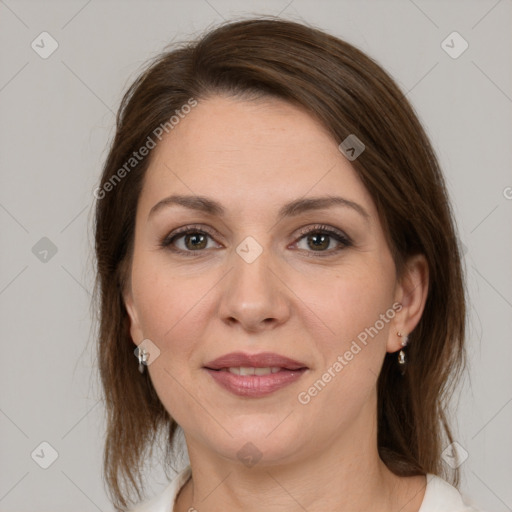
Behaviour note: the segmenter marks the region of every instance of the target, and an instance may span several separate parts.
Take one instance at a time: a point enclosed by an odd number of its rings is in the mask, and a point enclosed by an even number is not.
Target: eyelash
[[[327,235],[333,238],[343,246],[333,250],[321,251],[305,251],[316,253],[313,257],[328,257],[348,247],[352,246],[352,241],[342,232],[324,225],[317,225],[300,230],[297,242],[308,235],[315,234],[322,234]],[[205,250],[189,251],[185,251],[171,246],[178,239],[188,234],[200,234],[207,235],[213,238],[213,234],[206,229],[193,225],[183,227],[173,232],[160,241],[160,246],[178,254],[183,254],[187,256],[195,257],[200,256],[193,253],[200,253]]]

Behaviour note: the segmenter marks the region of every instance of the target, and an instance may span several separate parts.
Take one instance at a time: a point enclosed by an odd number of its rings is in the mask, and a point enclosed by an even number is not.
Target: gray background
[[[235,15],[272,14],[309,22],[351,42],[378,60],[395,78],[410,99],[431,138],[445,172],[465,250],[470,307],[468,347],[471,367],[458,401],[456,439],[469,455],[463,464],[463,492],[481,507],[498,512],[512,510],[512,422],[511,331],[512,305],[511,267],[512,159],[512,54],[512,0],[460,1],[321,1],[289,0],[237,2],[233,0],[153,1],[85,1],[48,2],[0,0],[0,160],[1,176],[0,199],[1,256],[0,289],[1,328],[0,413],[0,511],[112,511],[103,488],[101,470],[103,419],[97,378],[90,304],[92,285],[92,220],[93,194],[114,128],[114,116],[123,92],[143,63],[174,39],[184,39]],[[44,60],[30,45],[45,30],[59,43],[56,51]],[[458,58],[452,58],[440,44],[455,30],[470,44]],[[152,483],[155,493],[165,484],[158,471]],[[52,449],[59,455],[46,470],[39,466],[52,462]],[[454,50],[461,49],[460,41],[453,42]]]

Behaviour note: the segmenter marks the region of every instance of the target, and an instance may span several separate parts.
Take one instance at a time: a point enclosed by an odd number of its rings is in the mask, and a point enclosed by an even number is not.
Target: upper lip
[[[205,364],[205,368],[216,370],[233,367],[252,367],[256,368],[275,367],[279,367],[290,370],[296,370],[308,367],[303,363],[275,353],[266,352],[255,354],[248,354],[241,352],[232,352],[222,356]]]

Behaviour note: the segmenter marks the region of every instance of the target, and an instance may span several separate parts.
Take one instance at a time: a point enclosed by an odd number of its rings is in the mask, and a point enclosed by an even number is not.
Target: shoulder
[[[173,512],[176,498],[181,488],[185,485],[191,474],[191,470],[190,466],[187,466],[171,481],[167,487],[156,496],[149,500],[141,503],[132,508],[129,512]]]
[[[462,496],[458,490],[440,477],[432,474],[427,474],[427,486],[422,504],[418,512],[482,512],[465,502]]]

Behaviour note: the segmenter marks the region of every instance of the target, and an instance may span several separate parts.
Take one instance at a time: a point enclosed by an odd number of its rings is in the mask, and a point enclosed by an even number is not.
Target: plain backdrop
[[[394,77],[415,108],[434,145],[446,177],[464,250],[469,295],[468,375],[457,396],[458,408],[454,417],[457,441],[468,457],[462,465],[462,493],[490,512],[512,511],[512,339],[511,233],[512,203],[512,0],[450,1],[419,0],[373,1],[286,0],[264,1],[206,0],[172,1],[32,1],[0,0],[0,216],[1,238],[0,309],[1,313],[0,408],[0,511],[111,511],[101,476],[103,425],[90,306],[93,278],[92,251],[92,225],[93,195],[114,129],[114,116],[123,93],[142,65],[172,41],[190,38],[225,20],[257,14],[271,14],[310,23],[352,43],[377,60]],[[157,469],[150,485],[156,494],[166,483]]]

